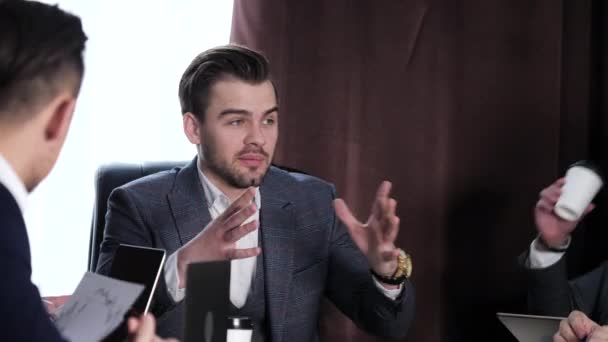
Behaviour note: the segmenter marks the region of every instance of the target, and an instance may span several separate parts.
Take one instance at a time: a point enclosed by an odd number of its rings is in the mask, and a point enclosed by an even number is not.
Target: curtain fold
[[[608,167],[604,149],[608,140],[606,77],[606,6],[601,1],[501,0],[488,2],[436,0],[380,1],[336,1],[235,0],[231,41],[263,51],[270,59],[280,95],[281,125],[276,161],[329,180],[360,217],[366,216],[377,185],[384,179],[392,180],[402,226],[397,242],[415,258],[413,280],[417,290],[417,314],[408,341],[509,341],[513,340],[495,317],[496,311],[525,312],[525,281],[515,260],[536,235],[531,212],[541,190],[564,172],[567,165],[579,159],[593,159]],[[585,228],[578,230],[570,263],[579,274],[605,256],[598,239],[607,239],[605,214],[591,214]],[[323,341],[374,341],[328,304],[320,324]]]

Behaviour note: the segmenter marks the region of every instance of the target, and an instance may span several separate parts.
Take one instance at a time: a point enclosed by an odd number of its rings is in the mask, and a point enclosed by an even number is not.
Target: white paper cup
[[[227,342],[250,342],[252,338],[252,330],[248,329],[228,329],[227,332]]]
[[[565,176],[566,180],[562,189],[562,193],[554,208],[555,214],[565,220],[572,221],[578,220],[583,214],[585,210],[603,185],[603,181],[597,172],[581,163],[575,165],[568,169]]]
[[[232,317],[228,319],[227,342],[250,342],[252,339],[253,328],[252,323],[250,318],[244,317]]]

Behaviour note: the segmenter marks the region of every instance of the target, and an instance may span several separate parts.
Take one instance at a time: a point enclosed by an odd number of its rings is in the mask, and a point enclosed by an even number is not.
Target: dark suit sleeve
[[[0,331],[0,341],[38,341],[47,342],[64,341],[49,318],[37,288],[31,281],[31,272],[29,246],[25,225],[15,204],[10,212],[6,211],[8,205],[12,205],[13,203],[6,204],[0,192],[0,226],[2,230],[3,236],[0,240],[0,269],[2,273],[2,280],[0,284],[0,321],[3,327]]]
[[[388,298],[378,289],[373,281],[366,258],[354,243],[346,228],[334,214],[334,222],[330,245],[330,260],[326,290],[328,298],[359,327],[374,335],[391,338],[405,337],[414,315],[414,289],[410,281],[406,281],[403,292],[395,301]]]
[[[97,273],[108,275],[110,271],[113,258],[117,247],[121,244],[127,244],[148,247],[156,247],[153,239],[151,230],[145,223],[136,203],[129,195],[128,189],[120,188],[116,188],[111,194],[108,201],[108,211],[106,215],[106,224],[104,232],[104,238],[100,250],[100,254],[96,270]],[[163,269],[163,273],[159,278],[158,286],[155,292],[154,299],[154,303],[151,311],[158,317],[162,316],[165,312],[173,308],[176,304],[168,293]]]
[[[525,268],[527,275],[527,292],[528,310],[532,314],[555,316],[567,316],[573,308],[572,298],[567,276],[565,258],[563,257],[556,263],[550,267],[539,269],[532,269],[528,267],[528,261],[529,251],[520,256],[519,263]]]
[[[597,305],[604,301],[608,286],[607,281],[608,264],[605,263],[592,271],[572,280],[568,280],[565,256],[556,263],[549,267],[541,269],[527,269],[528,252],[520,256],[520,264],[525,265],[528,275],[528,306],[531,313],[544,315],[561,316],[567,316],[573,309],[582,311],[596,321],[602,315],[603,305]]]

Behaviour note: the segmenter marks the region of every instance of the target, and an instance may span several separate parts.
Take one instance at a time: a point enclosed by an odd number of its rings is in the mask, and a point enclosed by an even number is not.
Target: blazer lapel
[[[294,239],[295,233],[295,218],[292,213],[291,204],[285,196],[285,190],[288,184],[281,182],[281,177],[276,175],[277,171],[271,169],[260,189],[262,199],[261,204],[260,221],[262,241],[262,255],[264,263],[265,289],[269,320],[270,333],[274,342],[281,342],[285,323],[288,303],[288,298],[293,272]]]
[[[197,157],[191,162],[177,173],[174,187],[168,195],[169,204],[175,221],[180,245],[183,245],[193,238],[212,220],[208,209],[205,196],[204,191],[199,178],[197,164]]]

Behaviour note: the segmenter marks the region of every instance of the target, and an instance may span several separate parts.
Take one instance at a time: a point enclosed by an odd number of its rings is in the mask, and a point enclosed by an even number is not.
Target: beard
[[[203,165],[211,172],[215,174],[232,187],[244,189],[252,186],[256,187],[260,185],[269,167],[269,154],[261,148],[246,148],[239,152],[235,157],[247,153],[256,153],[265,156],[265,163],[258,167],[251,167],[247,168],[249,172],[245,171],[241,171],[238,167],[236,162],[232,163],[221,158],[215,145],[211,140],[201,145],[204,158]]]

